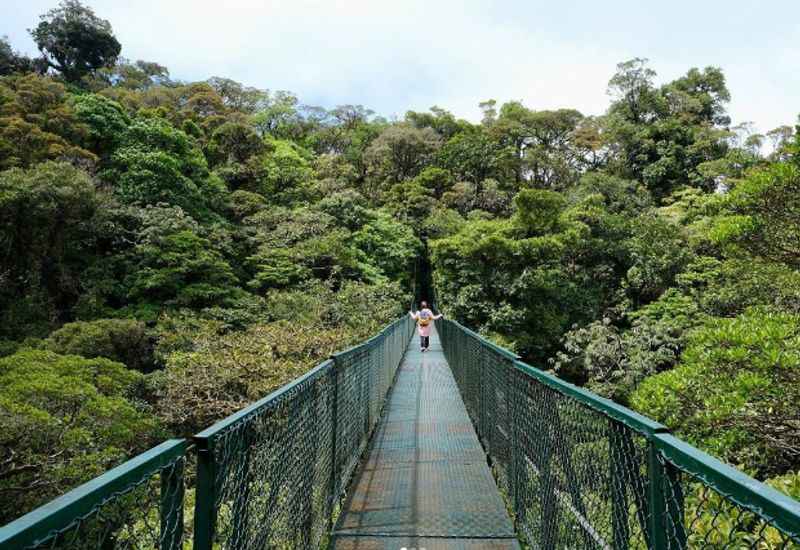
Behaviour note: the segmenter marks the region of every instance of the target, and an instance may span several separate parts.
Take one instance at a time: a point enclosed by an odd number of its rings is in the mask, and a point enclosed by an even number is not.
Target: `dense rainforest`
[[[573,109],[537,110],[518,101],[481,103],[481,122],[461,120],[440,106],[389,120],[358,104],[328,109],[306,105],[291,92],[251,88],[219,76],[200,82],[179,82],[160,63],[127,60],[109,22],[75,0],[65,0],[30,30],[42,56],[31,59],[0,40],[0,524],[12,519],[169,437],[190,435],[292,379],[333,352],[365,338],[410,307],[420,262],[430,266],[439,308],[449,316],[522,355],[525,360],[667,424],[678,436],[788,493],[800,498],[800,133],[790,124],[760,135],[747,124],[734,125],[725,113],[730,94],[720,68],[692,68],[678,79],[660,84],[644,58],[621,62],[609,83],[610,106],[602,116],[587,116]]]

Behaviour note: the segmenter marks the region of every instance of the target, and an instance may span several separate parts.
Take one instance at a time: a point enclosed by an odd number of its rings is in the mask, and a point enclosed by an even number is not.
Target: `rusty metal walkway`
[[[417,338],[412,339],[398,372],[396,381],[367,455],[355,477],[333,534],[333,548],[340,550],[414,549],[419,550],[493,549],[506,550],[519,548],[512,524],[450,369],[444,357],[438,335],[433,331],[430,349],[426,354],[419,351]]]

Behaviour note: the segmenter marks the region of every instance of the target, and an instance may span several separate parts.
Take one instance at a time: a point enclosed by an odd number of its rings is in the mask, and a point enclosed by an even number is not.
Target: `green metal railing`
[[[195,517],[195,549],[310,548],[318,547],[329,531],[339,503],[379,417],[383,403],[413,330],[413,321],[406,315],[366,342],[340,353],[280,390],[195,436],[198,453],[197,499]]]
[[[437,324],[445,353],[473,423],[490,460],[499,485],[508,502],[521,542],[532,548],[674,549],[697,548],[751,548],[755,549],[800,548],[800,504],[670,435],[666,427],[630,410],[520,362],[519,357],[499,347],[453,321],[441,320]]]
[[[191,446],[184,440],[170,440],[132,459],[0,529],[0,549],[144,549],[175,550],[188,549],[311,548],[319,546],[328,534],[349,481],[377,423],[386,396],[415,326],[407,314],[363,343],[338,354],[272,394],[196,435]],[[192,506],[186,463],[197,459],[193,509],[193,529],[191,523]]]
[[[5,526],[0,529],[0,549],[102,549],[106,548],[180,550],[183,538],[184,477],[187,446],[186,440],[170,440],[132,459]]]

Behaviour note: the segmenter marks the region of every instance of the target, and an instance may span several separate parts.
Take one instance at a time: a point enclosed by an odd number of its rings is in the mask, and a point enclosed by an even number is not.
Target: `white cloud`
[[[800,26],[788,17],[776,21],[774,14],[763,14],[771,28],[759,28],[760,13],[743,0],[738,9],[730,3],[681,1],[642,10],[640,3],[630,0],[602,3],[507,0],[494,2],[471,0],[407,1],[353,0],[230,0],[224,3],[214,0],[88,0],[98,14],[112,22],[127,57],[157,61],[168,66],[174,76],[188,81],[223,75],[257,87],[294,90],[307,103],[329,106],[344,103],[361,103],[387,116],[439,105],[472,120],[479,119],[478,101],[520,99],[533,108],[574,107],[587,114],[598,114],[607,107],[606,84],[617,62],[636,56],[649,57],[663,79],[675,78],[691,66],[720,65],[726,71],[734,98],[730,108],[735,120],[754,120],[762,130],[793,121],[800,108],[800,76],[797,46]],[[55,4],[55,0],[28,0],[14,3],[7,31],[17,47],[32,48],[22,29],[36,24],[36,15]],[[800,10],[792,0],[785,0],[784,11],[794,12],[800,22]]]

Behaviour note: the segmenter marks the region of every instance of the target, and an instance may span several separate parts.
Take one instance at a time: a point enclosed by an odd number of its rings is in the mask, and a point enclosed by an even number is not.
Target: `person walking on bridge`
[[[435,315],[433,313],[428,307],[426,302],[422,301],[420,304],[420,310],[416,312],[412,311],[408,312],[417,323],[420,340],[421,352],[427,351],[429,347],[429,340],[432,323],[435,320],[442,318],[443,314]]]

